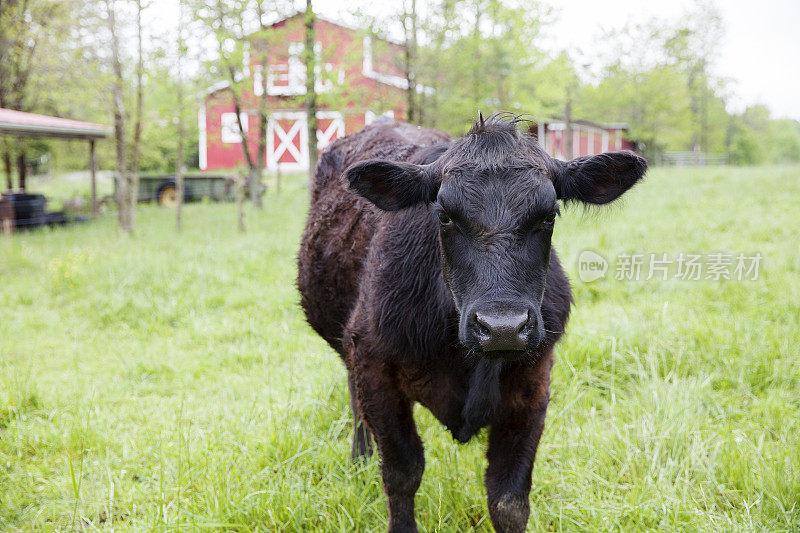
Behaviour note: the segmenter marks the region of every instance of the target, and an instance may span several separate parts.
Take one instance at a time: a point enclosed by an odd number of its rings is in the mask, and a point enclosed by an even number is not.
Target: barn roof
[[[573,119],[570,124],[576,124],[600,129],[617,130],[629,130],[629,125],[623,122],[601,123],[583,119]],[[553,129],[564,128],[564,123],[563,118],[544,118],[536,120],[541,120],[542,123],[555,128]]]
[[[320,21],[342,28],[355,33],[366,31],[362,28],[358,28],[341,21],[315,13],[315,18]],[[230,81],[223,80],[215,83],[208,87],[204,92],[204,97],[209,97],[221,91],[229,89],[231,85]],[[282,25],[291,20],[296,18],[305,16],[305,11],[301,10],[297,10],[293,14],[279,19],[269,24],[269,28],[275,28]],[[375,73],[374,79],[382,83],[398,87],[405,89],[400,80],[380,75],[380,73]],[[405,44],[390,37],[384,36],[372,35],[368,31],[366,37],[370,39],[375,39],[386,42],[399,47],[405,47]],[[421,84],[416,84],[417,91],[429,93],[433,90]],[[244,37],[245,40],[252,38],[255,33],[253,33]],[[241,81],[241,79],[235,79],[236,82]]]
[[[369,33],[368,29],[357,27],[337,19],[314,13],[315,19],[320,20],[339,27],[355,32],[360,32],[365,31]],[[291,15],[280,19],[269,25],[272,27],[279,25],[291,19],[301,16],[305,16],[305,10],[298,10]],[[370,35],[373,37],[386,42],[399,46],[404,47],[404,43],[388,36],[388,35],[381,36],[375,35]]]
[[[54,137],[80,139],[98,139],[107,137],[109,133],[106,127],[100,124],[86,122],[63,118],[30,113],[0,108],[0,134],[4,134],[31,137]]]

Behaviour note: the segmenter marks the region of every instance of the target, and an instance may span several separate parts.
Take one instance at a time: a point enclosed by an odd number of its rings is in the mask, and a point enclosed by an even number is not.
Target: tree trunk
[[[248,174],[249,178],[247,187],[251,196],[258,196],[258,192],[260,188],[260,177],[256,162],[252,158],[247,134],[244,130],[242,120],[242,111],[240,99],[233,85],[235,82],[235,70],[233,66],[229,65],[229,76],[231,85],[230,91],[232,95],[234,105],[234,109],[241,138],[241,143],[248,170]]]
[[[305,47],[306,83],[306,104],[307,120],[309,167],[309,184],[312,181],[318,157],[317,136],[318,125],[316,116],[317,112],[316,76],[315,37],[315,15],[313,11],[312,0],[306,0],[305,27]]]
[[[127,170],[125,113],[123,89],[124,80],[119,53],[119,45],[115,17],[115,9],[112,0],[106,0],[107,22],[111,37],[112,67],[114,74],[114,82],[112,88],[115,144],[116,152],[116,176],[118,215],[119,224],[122,230],[131,233],[133,228],[130,213],[132,206],[130,201],[131,195],[129,178]]]
[[[265,25],[265,17],[264,0],[258,0],[255,5],[260,27],[260,39],[253,42],[257,49],[261,80],[262,92],[258,101],[258,133],[257,158],[256,165],[258,178],[256,191],[251,190],[253,205],[258,208],[263,208],[263,193],[266,188],[261,186],[261,180],[264,175],[264,170],[266,166],[266,162],[268,113],[268,106],[269,102],[266,81],[268,62],[269,37],[271,28]]]
[[[130,222],[132,228],[135,222],[135,212],[134,207],[138,202],[138,190],[140,158],[140,146],[142,127],[143,101],[143,76],[144,72],[143,63],[142,40],[142,11],[143,9],[142,0],[137,0],[136,4],[137,8],[137,49],[138,57],[136,69],[136,108],[134,120],[133,142],[131,148],[131,169],[129,178],[130,182],[130,188],[129,192],[130,196],[129,203],[131,207],[130,214]]]
[[[7,188],[10,192],[13,188],[12,160],[10,151],[7,147],[4,153],[4,163],[5,167]]]
[[[176,212],[176,229],[179,233],[182,228],[182,211],[184,196],[184,177],[183,173],[184,155],[184,125],[183,120],[185,111],[184,106],[182,60],[184,52],[183,23],[183,0],[179,0],[179,11],[177,45],[178,50],[177,61],[177,105],[178,109],[177,126],[177,144],[176,167],[175,175],[177,199]]]
[[[416,0],[410,0],[410,10],[405,13],[404,24],[406,30],[405,55],[405,72],[408,83],[406,92],[407,106],[407,119],[409,123],[419,123],[419,119],[417,106],[416,83],[416,70],[417,24]]]
[[[257,179],[251,185],[251,197],[254,206],[258,208],[263,208],[263,197],[261,183],[266,160],[267,127],[268,119],[267,113],[268,99],[268,95],[266,85],[266,74],[268,66],[266,50],[260,50],[260,63],[262,79],[262,93],[259,100],[259,109],[258,118],[259,122],[258,135],[259,135],[257,159],[256,164],[256,173]],[[267,46],[265,41],[262,46]]]
[[[481,58],[480,36],[481,14],[481,4],[476,1],[475,10],[475,22],[472,29],[473,60],[472,71],[472,95],[474,108],[479,108],[481,101],[481,78],[484,74]]]
[[[236,197],[238,229],[240,233],[245,233],[246,231],[244,207],[244,178],[240,172],[236,179]]]

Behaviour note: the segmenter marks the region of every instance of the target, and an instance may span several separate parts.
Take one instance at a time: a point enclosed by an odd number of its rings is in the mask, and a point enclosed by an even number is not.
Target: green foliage
[[[770,121],[769,132],[770,145],[772,149],[772,161],[777,162],[800,162],[800,121],[788,119]]]
[[[645,153],[653,158],[665,150],[686,146],[690,140],[691,113],[689,109],[689,95],[682,76],[676,68],[671,66],[659,66],[640,72],[633,72],[621,65],[616,65],[608,69],[599,85],[585,87],[576,103],[574,115],[602,122],[613,121],[626,122],[630,125],[630,137],[644,143]]]
[[[747,107],[742,114],[735,118],[735,135],[732,140],[731,153],[733,160],[739,164],[757,164],[763,161],[780,162],[795,162],[800,161],[800,122],[789,119],[772,119],[768,108],[763,105],[755,105]]]
[[[182,234],[172,232],[173,211],[142,206],[135,237],[119,234],[112,216],[92,223],[0,239],[1,303],[0,338],[0,530],[237,531],[385,531],[387,517],[377,457],[358,465],[348,461],[351,427],[345,373],[339,358],[305,323],[294,284],[297,248],[307,208],[306,176],[294,176],[278,195],[268,194],[265,209],[248,211],[248,234],[237,233],[235,211],[230,204],[186,205]],[[654,169],[623,203],[602,214],[568,208],[556,224],[555,243],[575,289],[576,304],[553,369],[551,402],[533,474],[529,531],[793,531],[800,522],[800,367],[797,362],[800,315],[800,249],[793,244],[800,219],[800,170],[796,167]],[[461,446],[421,407],[415,414],[426,450],[426,473],[416,500],[421,531],[490,531],[482,482],[487,434]],[[757,281],[616,281],[613,276],[587,284],[576,280],[576,259],[587,248],[610,259],[624,252],[761,252],[765,258]]]
[[[423,24],[424,42],[431,43],[420,50],[420,60],[417,69],[417,81],[436,92],[424,95],[424,124],[458,133],[462,132],[480,110],[487,114],[495,110],[507,110],[544,115],[560,112],[566,99],[567,88],[575,82],[572,67],[564,55],[552,60],[541,53],[538,44],[542,27],[548,19],[549,11],[538,2],[514,4],[497,0],[464,0],[455,2],[434,3]]]
[[[752,130],[746,127],[739,127],[732,140],[730,150],[731,163],[738,165],[755,165],[764,161],[764,154],[760,140],[756,133]]]

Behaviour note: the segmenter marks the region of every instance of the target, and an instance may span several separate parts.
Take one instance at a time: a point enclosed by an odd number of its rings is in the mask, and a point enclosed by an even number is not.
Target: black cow
[[[572,301],[570,285],[550,244],[561,201],[604,204],[615,200],[644,176],[647,162],[632,152],[608,153],[561,162],[548,156],[532,138],[518,131],[518,119],[500,114],[477,122],[465,137],[453,141],[445,133],[394,122],[376,124],[334,143],[321,155],[311,193],[311,207],[299,255],[299,290],[309,324],[341,355],[346,365],[355,425],[353,457],[371,453],[371,433],[377,443],[390,518],[389,531],[416,531],[413,500],[424,471],[423,447],[411,413],[414,401],[427,407],[459,442],[466,442],[483,427],[490,426],[485,479],[490,517],[496,531],[523,532],[528,518],[532,468],[549,400],[549,380],[554,346],[564,331]]]

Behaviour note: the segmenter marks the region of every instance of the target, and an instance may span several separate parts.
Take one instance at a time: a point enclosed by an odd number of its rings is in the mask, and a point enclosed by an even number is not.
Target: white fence
[[[664,153],[661,157],[661,163],[666,166],[696,166],[719,165],[727,164],[729,160],[728,154],[724,153],[707,153],[695,151],[670,151]]]

